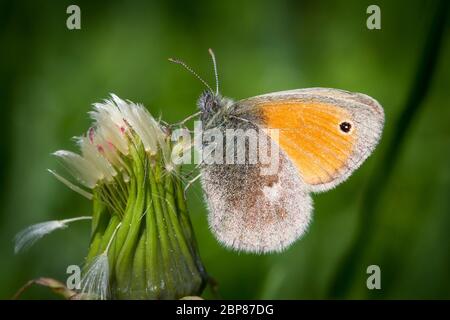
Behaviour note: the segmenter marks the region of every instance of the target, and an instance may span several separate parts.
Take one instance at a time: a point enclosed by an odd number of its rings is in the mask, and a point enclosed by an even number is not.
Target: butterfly
[[[227,247],[240,251],[262,253],[282,251],[303,235],[310,224],[313,208],[311,194],[330,190],[347,179],[371,154],[380,140],[384,123],[384,110],[376,100],[364,94],[329,88],[308,88],[269,93],[237,101],[224,97],[219,93],[216,60],[214,54],[210,48],[216,79],[216,91],[212,88],[181,60],[168,59],[182,65],[203,82],[209,88],[202,93],[197,103],[204,129],[217,129],[224,134],[230,130],[253,130],[267,137],[278,149],[271,152],[271,157],[277,159],[276,172],[263,173],[264,164],[260,161],[253,163],[203,163],[200,167],[200,177],[206,203],[209,210],[208,221],[211,229],[220,243]],[[231,141],[223,138],[225,150]]]

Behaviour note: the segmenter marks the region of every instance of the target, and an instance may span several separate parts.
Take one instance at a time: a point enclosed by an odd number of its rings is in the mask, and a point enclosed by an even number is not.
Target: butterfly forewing
[[[254,97],[237,102],[235,109],[241,117],[249,119],[263,128],[278,130],[278,143],[297,169],[303,181],[309,186],[312,191],[326,191],[344,180],[370,155],[380,138],[384,120],[383,109],[375,100],[363,94],[353,93],[335,89],[313,88],[280,92]]]

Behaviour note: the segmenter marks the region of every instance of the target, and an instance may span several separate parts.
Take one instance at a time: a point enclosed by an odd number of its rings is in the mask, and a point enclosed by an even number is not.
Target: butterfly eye
[[[339,126],[341,131],[345,133],[351,132],[349,131],[352,129],[352,125],[348,122],[342,122]]]

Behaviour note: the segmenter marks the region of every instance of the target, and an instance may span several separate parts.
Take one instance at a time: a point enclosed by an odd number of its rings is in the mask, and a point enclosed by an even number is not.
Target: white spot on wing
[[[264,186],[262,189],[262,191],[264,195],[268,200],[271,203],[278,202],[279,198],[280,200],[281,192],[281,187],[279,183],[277,183],[270,186]]]

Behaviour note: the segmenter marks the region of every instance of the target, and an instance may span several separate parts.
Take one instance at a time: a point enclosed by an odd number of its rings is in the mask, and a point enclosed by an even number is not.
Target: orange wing
[[[266,125],[268,129],[278,128],[279,145],[298,168],[305,182],[312,185],[324,184],[336,179],[341,172],[346,167],[355,146],[355,136],[357,132],[354,128],[348,133],[340,132],[340,124],[351,120],[351,116],[347,110],[329,104],[314,102],[300,104],[293,102],[271,102],[264,104],[262,110]]]
[[[373,99],[365,95],[357,93],[352,93],[336,89],[312,88],[273,93],[242,100],[236,103],[239,115],[259,125],[262,129],[266,129],[269,136],[276,138],[272,133],[274,129],[278,129],[278,144],[297,168],[304,182],[311,186],[313,191],[323,191],[333,187],[347,178],[372,152],[380,138],[384,121],[384,113],[382,107]]]

